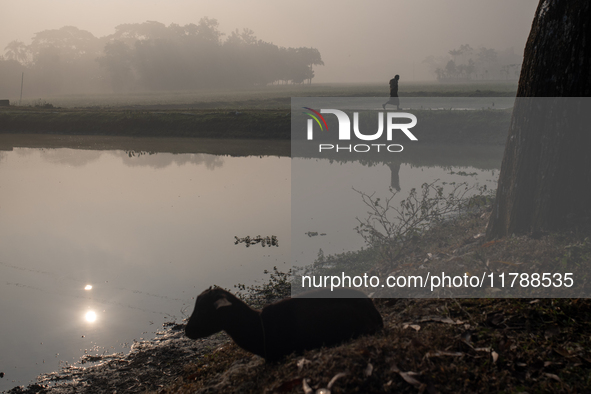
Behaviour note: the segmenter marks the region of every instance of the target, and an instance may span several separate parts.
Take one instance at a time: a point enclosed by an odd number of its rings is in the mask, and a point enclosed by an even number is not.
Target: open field
[[[386,88],[381,85],[341,84],[333,85],[270,86],[252,90],[142,93],[119,95],[63,96],[24,101],[22,106],[0,107],[0,133],[10,134],[102,135],[106,136],[245,139],[290,140],[290,113],[291,97],[387,97]],[[445,113],[425,112],[420,117],[431,124],[440,122],[440,117],[461,117],[464,125],[469,129],[481,131],[479,136],[460,134],[452,138],[440,128],[437,136],[429,135],[429,143],[462,141],[468,143],[500,145],[504,143],[510,113],[506,111],[484,111],[474,111],[469,115],[456,111]],[[401,85],[400,97],[512,97],[515,93],[515,84],[417,84]]]
[[[121,108],[165,109],[209,109],[213,108],[236,109],[289,109],[290,97],[387,97],[389,93],[388,80],[382,84],[323,84],[301,85],[278,85],[236,90],[224,89],[192,91],[158,92],[135,92],[119,94],[73,95],[38,97],[29,97],[22,100],[22,106],[31,106],[47,104],[65,108],[95,107],[106,108],[110,107]],[[514,82],[480,82],[457,84],[441,84],[436,82],[408,83],[401,81],[399,91],[400,97],[506,97],[515,95],[518,85]],[[14,97],[10,98],[12,104],[18,103],[18,98]]]

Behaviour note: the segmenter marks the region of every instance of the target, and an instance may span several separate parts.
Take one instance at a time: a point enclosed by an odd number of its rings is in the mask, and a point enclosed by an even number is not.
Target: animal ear
[[[222,307],[229,306],[231,306],[232,305],[230,301],[229,301],[224,297],[221,298],[214,302],[214,306],[216,310]]]

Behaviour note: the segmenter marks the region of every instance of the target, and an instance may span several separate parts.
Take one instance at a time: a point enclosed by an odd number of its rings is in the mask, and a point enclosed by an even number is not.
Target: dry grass
[[[157,392],[162,393],[302,393],[303,379],[308,379],[313,389],[325,387],[336,374],[344,372],[345,376],[337,379],[332,388],[332,393],[417,393],[504,393],[524,392],[589,393],[591,360],[591,302],[587,299],[510,298],[434,299],[411,299],[391,298],[374,300],[385,321],[385,329],[377,335],[358,339],[334,348],[325,348],[287,357],[280,363],[265,364],[261,358],[250,355],[231,344],[216,353],[212,359],[203,359],[187,366],[183,380]],[[431,230],[416,240],[409,253],[397,261],[382,261],[374,270],[386,272],[423,263],[436,265],[445,260],[449,271],[449,258],[458,257],[452,262],[468,264],[472,260],[488,262],[492,269],[514,269],[515,265],[501,263],[510,261],[535,270],[549,269],[557,264],[561,267],[587,266],[591,250],[584,231],[515,237],[487,243],[473,236],[484,231],[488,216],[487,208],[462,219]],[[447,257],[425,262],[426,253]]]

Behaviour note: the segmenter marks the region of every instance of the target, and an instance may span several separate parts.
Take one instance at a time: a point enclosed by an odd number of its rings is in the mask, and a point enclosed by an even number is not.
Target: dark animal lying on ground
[[[286,299],[266,306],[261,310],[253,309],[230,293],[220,288],[211,288],[198,295],[194,311],[184,331],[190,339],[203,338],[223,330],[243,349],[263,357],[268,361],[273,361],[291,353],[326,346],[331,346],[361,335],[373,334],[383,327],[382,317],[376,309],[372,301],[361,292],[349,289],[323,290],[308,293],[302,297]],[[322,297],[340,297],[338,298],[320,298]]]

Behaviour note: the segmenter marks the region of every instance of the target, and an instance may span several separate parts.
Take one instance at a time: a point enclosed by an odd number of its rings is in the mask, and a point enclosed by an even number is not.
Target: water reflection
[[[486,186],[488,190],[495,188],[502,158],[503,147],[497,146],[452,146],[426,147],[422,146],[409,149],[408,155],[385,160],[381,157],[372,157],[335,155],[327,159],[316,158],[299,149],[305,156],[292,159],[292,260],[297,266],[311,265],[318,256],[358,250],[366,246],[363,239],[354,229],[368,217],[368,209],[363,203],[359,191],[382,201],[390,201],[392,207],[398,207],[403,199],[407,197],[412,189],[421,190],[421,185],[434,183],[443,187],[445,196],[457,185],[463,183],[475,187],[467,196],[477,191],[479,186]],[[327,235],[320,237],[310,237],[310,233]]]
[[[85,316],[86,321],[92,323],[96,321],[97,317],[96,313],[95,312],[91,310],[86,313]]]
[[[83,167],[99,161],[103,155],[113,156],[120,159],[124,165],[132,167],[150,167],[156,169],[160,169],[175,165],[179,166],[186,165],[203,165],[206,169],[211,170],[222,167],[224,163],[224,156],[195,153],[196,154],[184,154],[160,153],[144,151],[137,151],[133,150],[121,151],[80,150],[72,149],[48,149],[16,148],[13,153],[23,158],[27,158],[40,153],[41,159],[47,163],[54,164],[59,164],[72,167]],[[0,160],[7,155],[5,152],[0,152]]]
[[[495,177],[494,169],[501,161],[475,150],[473,161],[464,161],[459,154],[451,152],[442,158],[434,154],[417,155],[414,162],[366,163],[280,157],[239,157],[192,154],[151,153],[147,150],[98,151],[67,149],[15,149],[0,153],[0,275],[4,283],[0,288],[0,309],[3,314],[0,336],[12,339],[0,342],[0,358],[12,373],[0,382],[0,390],[26,383],[37,374],[59,369],[59,361],[75,362],[83,353],[128,351],[130,343],[142,336],[151,337],[164,321],[181,319],[191,313],[195,297],[205,288],[215,284],[229,288],[238,283],[252,283],[263,278],[262,272],[276,267],[285,272],[291,267],[291,225],[298,233],[307,255],[298,256],[298,263],[307,264],[313,261],[321,247],[327,254],[362,247],[364,242],[355,231],[356,217],[365,213],[360,199],[353,189],[382,193],[391,187],[405,192],[423,182],[438,178],[449,181],[463,181],[468,177],[480,181]],[[236,238],[258,235],[276,237],[279,246],[268,247],[235,245]],[[292,161],[310,177],[304,187],[295,186],[292,193],[291,173]],[[301,214],[298,221],[291,222],[291,203]],[[315,231],[319,236],[307,236]]]
[[[0,291],[0,310],[3,316],[0,335],[10,340],[0,341],[0,361],[10,372],[0,383],[0,390],[26,383],[40,373],[59,369],[59,361],[75,362],[83,353],[127,351],[135,338],[150,337],[166,321],[179,320],[191,312],[195,296],[214,283],[229,288],[238,283],[251,283],[262,278],[264,269],[287,266],[290,241],[290,159],[274,157],[235,157],[198,154],[140,154],[127,151],[101,151],[66,149],[39,149],[15,148],[0,154],[0,275],[3,281]],[[234,245],[235,238],[251,234],[273,234],[281,241],[276,248],[246,248]]]
[[[146,166],[157,169],[160,168],[165,168],[173,164],[179,166],[190,164],[195,165],[202,165],[209,170],[213,170],[222,167],[224,163],[224,157],[215,155],[201,154],[185,154],[181,155],[149,152],[141,151],[116,151],[115,156],[120,158],[125,165],[130,167],[141,166]]]

